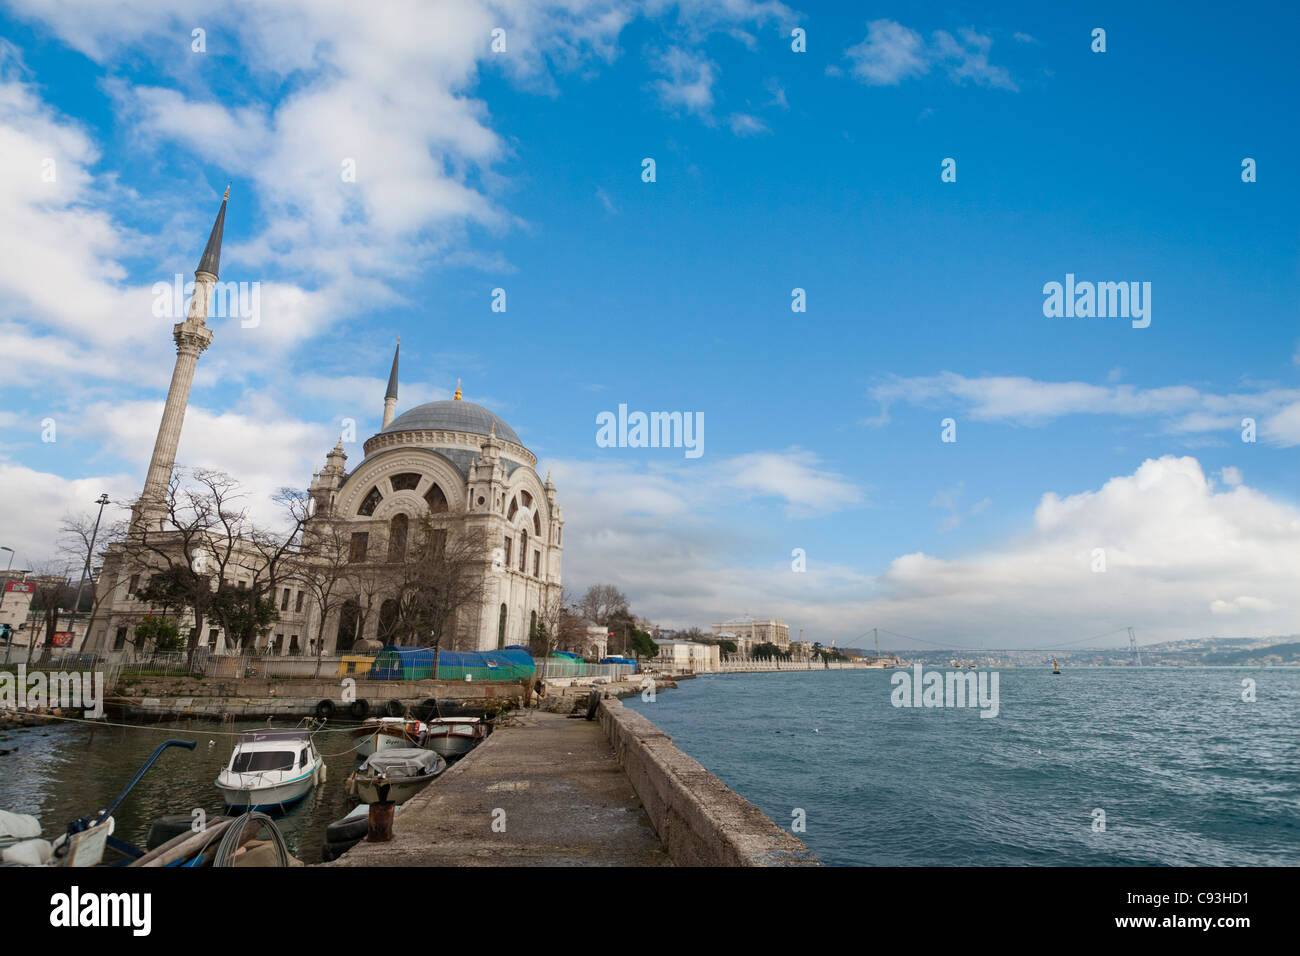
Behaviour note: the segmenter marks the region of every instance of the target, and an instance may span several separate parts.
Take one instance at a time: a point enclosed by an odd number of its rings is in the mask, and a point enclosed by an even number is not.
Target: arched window
[[[371,516],[382,501],[383,497],[377,487],[373,487],[364,499],[357,513],[363,516]]]
[[[417,488],[421,480],[421,475],[418,473],[401,473],[391,476],[390,481],[393,491],[409,490],[413,490]]]
[[[526,491],[520,491],[520,497],[525,508],[526,507],[532,507],[532,495]]]
[[[389,598],[381,604],[378,625],[378,639],[386,645],[397,643],[398,617],[399,606],[397,600]]]
[[[391,518],[389,533],[388,561],[399,561],[404,559],[406,555],[409,520],[405,514],[400,513]]]
[[[512,498],[509,507],[507,514],[507,520],[513,520],[518,510],[518,502],[516,498]]]
[[[526,530],[521,533],[521,543],[519,559],[519,569],[522,573],[527,571],[528,536]]]
[[[435,482],[425,496],[425,500],[428,505],[431,512],[435,514],[449,512],[449,507],[447,499],[441,488]]]
[[[540,516],[534,511],[533,518],[533,523],[535,536],[540,538],[541,536]]]
[[[507,616],[507,607],[505,603],[500,604],[497,643],[497,648],[502,649],[505,645],[505,636]]]
[[[340,614],[336,638],[336,651],[345,652],[351,649],[357,638],[357,628],[360,617],[360,607],[357,601],[349,599],[343,605]]]

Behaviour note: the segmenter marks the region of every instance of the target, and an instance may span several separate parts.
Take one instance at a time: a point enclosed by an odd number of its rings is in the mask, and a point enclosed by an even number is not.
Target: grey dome
[[[513,429],[501,418],[482,406],[461,400],[444,400],[422,404],[401,414],[383,429],[383,433],[418,430],[441,430],[456,431],[487,436],[495,425],[495,434],[499,438],[522,446],[521,441]]]

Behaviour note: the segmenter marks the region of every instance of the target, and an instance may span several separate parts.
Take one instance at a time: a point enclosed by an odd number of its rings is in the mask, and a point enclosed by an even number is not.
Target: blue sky
[[[571,588],[613,579],[643,614],[671,625],[704,624],[740,613],[782,616],[812,639],[846,641],[876,625],[925,638],[1008,645],[1062,640],[1134,624],[1143,638],[1297,632],[1300,426],[1297,208],[1293,8],[1209,19],[1174,5],[1097,5],[1070,13],[1032,4],[881,5],[848,13],[837,4],[615,2],[386,5],[384,18],[350,4],[285,2],[203,15],[168,0],[129,0],[111,16],[92,2],[0,3],[0,216],[0,347],[8,377],[0,412],[0,535],[31,565],[46,557],[57,518],[103,491],[128,502],[141,484],[171,366],[170,321],[150,315],[151,285],[194,270],[224,185],[232,183],[221,279],[262,283],[261,324],[215,319],[187,420],[181,463],[222,465],[258,491],[307,482],[349,416],[362,440],[377,429],[394,339],[402,336],[402,408],[463,390],[507,419],[554,474],[567,521],[565,574]],[[706,451],[597,448],[595,416],[618,407],[703,412]],[[1044,318],[1042,285],[1070,273],[1080,280],[1151,282],[1152,320]],[[1244,416],[1258,420],[1258,442],[1240,440]],[[506,29],[506,53],[491,52],[491,28]],[[940,182],[943,158],[956,159],[957,182]],[[957,421],[957,442],[939,441],[945,417]],[[806,289],[807,312],[791,312],[793,288]],[[808,572],[791,571],[792,549],[805,549]],[[1243,158],[1257,161],[1257,182],[1242,183]],[[496,287],[507,290],[507,312],[489,309]],[[41,180],[42,159],[56,159],[56,182]],[[643,158],[655,158],[656,182],[641,181]],[[806,53],[790,49],[793,28],[806,31]],[[1091,52],[1095,27],[1106,29],[1106,52]],[[355,158],[356,183],[338,175]],[[48,417],[58,440],[40,441]]]

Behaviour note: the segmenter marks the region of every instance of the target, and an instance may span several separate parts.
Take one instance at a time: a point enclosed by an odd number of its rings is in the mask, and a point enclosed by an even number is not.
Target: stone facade
[[[756,644],[771,643],[783,650],[790,650],[789,626],[785,623],[774,619],[759,620],[749,617],[740,617],[712,625],[712,634],[714,638],[733,641],[741,654],[748,654]]]
[[[511,427],[485,408],[463,401],[459,385],[452,400],[422,404],[397,417],[398,358],[395,354],[384,402],[381,429],[363,444],[364,458],[350,472],[341,442],[326,455],[324,466],[308,487],[314,510],[304,534],[325,518],[339,522],[351,537],[359,569],[368,561],[400,561],[410,537],[428,515],[437,528],[483,535],[491,550],[481,563],[483,598],[476,607],[462,608],[444,646],[483,650],[529,642],[533,631],[560,596],[563,520],[553,484],[536,473],[537,457],[521,444]],[[213,339],[205,325],[208,303],[217,273],[226,204],[224,200],[198,272],[187,319],[173,328],[178,355],[143,494],[133,509],[132,528],[157,534],[166,521],[165,502],[197,360]],[[135,596],[144,582],[120,545],[109,549],[97,585],[101,608],[87,641],[87,649],[112,650],[130,646],[135,626],[152,610]],[[314,653],[322,617],[307,587],[285,580],[272,597],[280,617],[257,647],[279,653]],[[385,642],[384,614],[333,610],[324,622],[322,652],[345,651],[364,640]],[[238,550],[226,577],[246,587],[258,572],[258,553],[246,546]],[[199,642],[219,653],[226,650],[223,634],[209,621]],[[345,594],[361,571],[340,585]]]

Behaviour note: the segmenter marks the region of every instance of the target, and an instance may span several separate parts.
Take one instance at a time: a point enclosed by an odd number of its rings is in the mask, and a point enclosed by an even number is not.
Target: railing
[[[537,667],[536,677],[542,679],[582,679],[603,678],[613,681],[621,680],[625,676],[633,673],[634,669],[631,664],[596,664],[573,661],[549,660],[535,662]]]
[[[832,662],[825,664],[820,661],[797,660],[792,661],[750,660],[729,660],[721,663],[714,672],[723,673],[732,672],[775,671],[787,671],[859,669],[868,669],[882,666],[868,662]]]

